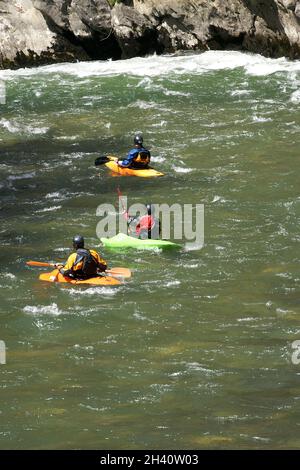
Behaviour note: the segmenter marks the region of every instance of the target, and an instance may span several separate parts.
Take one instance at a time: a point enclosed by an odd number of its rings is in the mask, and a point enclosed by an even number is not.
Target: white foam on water
[[[21,174],[19,175],[11,175],[7,178],[10,182],[11,181],[26,179],[30,179],[35,177],[36,176],[36,172],[34,171],[35,172]]]
[[[253,322],[259,320],[256,318],[251,317],[248,317],[244,318],[240,318],[236,321],[241,322]]]
[[[192,73],[201,74],[216,70],[232,70],[238,68],[243,68],[247,74],[257,76],[267,76],[279,72],[285,72],[290,74],[291,80],[294,73],[300,72],[300,61],[290,61],[285,58],[272,59],[264,57],[258,54],[244,53],[237,51],[205,51],[207,52],[179,56],[169,55],[130,58],[132,59],[114,61],[110,60],[104,61],[97,61],[55,64],[36,68],[25,68],[17,70],[4,70],[0,72],[0,79],[7,80],[13,79],[16,77],[31,77],[36,75],[45,74],[51,75],[60,74],[72,75],[76,77],[103,76],[125,75],[144,77],[138,86],[150,85],[149,77],[161,77],[162,75],[175,74],[179,75]]]
[[[252,439],[256,441],[269,442],[272,440],[269,438],[265,438],[258,436],[253,436]]]
[[[80,346],[79,344],[75,344],[73,347],[74,349],[79,350],[90,351],[94,350],[94,347],[90,345],[91,346]]]
[[[145,109],[158,108],[159,106],[159,105],[153,102],[147,102],[142,100],[138,100],[128,105],[129,109],[131,107],[137,107],[141,109]]]
[[[169,281],[164,284],[164,287],[168,287],[177,286],[181,284],[181,282],[177,280],[173,280],[175,281]]]
[[[62,208],[61,204],[60,206],[55,206],[49,207],[42,209],[36,211],[36,213],[42,213],[55,211]]]
[[[188,362],[184,363],[187,370],[190,371],[195,371],[203,373],[206,376],[220,376],[224,375],[225,372],[219,370],[213,369],[209,369],[196,362],[192,362],[192,363],[191,363]]]
[[[272,118],[258,117],[260,116],[254,115],[253,114],[252,120],[253,122],[257,122],[261,123],[264,122],[268,122],[272,121]]]
[[[178,91],[163,89],[163,93],[167,96],[182,96],[187,97],[191,96],[191,93],[180,92]]]
[[[63,314],[63,313],[58,307],[56,303],[52,303],[52,304],[44,306],[32,306],[28,305],[23,308],[23,312],[35,315],[40,314],[47,314],[57,316]]]
[[[137,87],[141,87],[147,89],[151,88],[151,87],[153,83],[152,79],[149,77],[145,77],[136,85],[134,86]]]
[[[165,120],[161,120],[160,122],[153,124],[152,123],[152,127],[164,127],[169,123]]]
[[[249,90],[235,90],[230,93],[231,96],[243,96],[248,95],[252,92]]]
[[[14,125],[9,121],[3,118],[0,121],[0,126],[5,129],[12,133],[15,133],[19,131],[19,127],[17,127]]]
[[[150,321],[152,324],[153,322],[149,320],[147,320],[149,319],[145,316],[136,311],[133,315],[133,317],[137,319],[137,320],[146,321]]]
[[[14,274],[10,273],[6,273],[2,274],[2,277],[13,280],[17,278],[16,277]]]
[[[89,154],[82,152],[75,152],[67,155],[63,154],[60,155],[64,158],[68,159],[72,161],[77,159],[86,158],[87,154],[88,156]]]
[[[68,290],[68,293],[72,296],[81,296],[88,295],[86,296],[97,295],[103,295],[112,296],[116,295],[118,289],[114,289],[110,287],[102,286],[101,287],[97,286],[98,287],[92,287],[85,289],[80,289],[82,288],[77,289],[73,288]]]
[[[67,191],[69,192],[61,191],[63,192],[58,192],[48,193],[45,197],[45,199],[49,199],[53,201],[54,202],[61,202],[68,199],[73,198],[75,198],[85,196],[93,196],[93,194],[86,192],[80,192],[82,193],[77,192],[73,192]]]
[[[277,277],[278,277],[290,279],[292,280],[293,279],[293,275],[292,275],[289,273],[288,273],[284,272],[286,273],[278,273],[274,275]]]
[[[158,156],[152,156],[151,158],[151,162],[160,163],[164,162],[166,159],[164,157]]]
[[[192,172],[193,170],[192,168],[180,167],[178,167],[174,165],[173,164],[172,169],[177,173],[184,174]]]
[[[67,141],[69,140],[72,141],[79,140],[80,138],[80,136],[76,135],[74,136],[55,136],[54,139],[56,140],[60,140],[58,141],[62,140]]]
[[[294,313],[293,311],[280,308],[276,308],[276,313],[282,315],[288,314],[289,313]]]
[[[49,128],[47,127],[40,127],[34,128],[30,126],[28,126],[23,129],[27,131],[31,134],[44,134],[48,132]]]
[[[227,202],[226,199],[225,199],[220,196],[216,195],[212,201],[212,203],[219,202],[223,203]]]
[[[184,245],[184,251],[187,252],[196,251],[200,251],[203,247],[203,245],[202,244],[198,244],[190,242],[189,243]]]
[[[33,135],[44,134],[50,129],[47,127],[35,127],[28,125],[21,124],[19,123],[2,118],[0,121],[0,126],[5,129],[9,131],[11,133],[31,134]]]
[[[64,198],[60,192],[52,192],[54,193],[49,193],[44,197],[47,199],[59,199]]]
[[[300,102],[300,90],[296,90],[296,91],[292,93],[290,100],[291,102],[295,104],[299,104]]]

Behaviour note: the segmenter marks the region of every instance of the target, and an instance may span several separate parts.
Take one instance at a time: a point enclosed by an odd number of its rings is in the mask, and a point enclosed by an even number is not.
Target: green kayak
[[[105,247],[112,248],[130,248],[143,249],[164,248],[179,248],[182,246],[167,240],[153,239],[149,239],[143,240],[131,237],[123,233],[120,233],[115,236],[110,238],[101,238],[101,241]]]

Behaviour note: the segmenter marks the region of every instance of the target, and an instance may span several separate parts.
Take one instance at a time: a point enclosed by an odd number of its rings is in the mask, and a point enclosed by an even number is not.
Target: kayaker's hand
[[[100,272],[104,272],[108,269],[107,265],[103,263],[99,263],[98,268],[98,269]]]
[[[61,264],[55,264],[54,267],[59,270],[63,268],[63,265]]]

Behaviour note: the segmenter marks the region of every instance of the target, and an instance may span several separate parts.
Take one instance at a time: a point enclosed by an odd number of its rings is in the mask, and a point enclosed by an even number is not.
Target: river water
[[[203,54],[130,59],[126,61],[65,64],[0,73],[0,79],[5,82],[6,104],[0,104],[1,279],[0,338],[6,345],[6,365],[0,363],[0,449],[241,449],[300,448],[300,365],[291,343],[300,339],[299,195],[300,63],[234,52],[207,52]],[[111,252],[102,248],[96,233],[98,204],[115,203],[117,185],[132,203],[205,204],[205,243],[203,249],[144,252],[131,251]],[[131,267],[134,276],[121,287],[78,287],[38,282],[39,269],[26,267],[26,260],[65,260],[70,252],[72,236],[78,232],[85,236],[88,246],[97,248],[111,265]],[[160,179],[113,178],[105,168],[94,168],[95,157],[109,152],[123,156],[131,146],[134,131],[142,131],[145,143],[153,154],[153,166],[167,175]]]

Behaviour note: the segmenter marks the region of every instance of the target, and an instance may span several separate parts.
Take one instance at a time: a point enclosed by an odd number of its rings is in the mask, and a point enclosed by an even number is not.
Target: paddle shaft
[[[131,272],[128,268],[116,267],[105,271],[104,274],[108,274],[114,276],[131,277]],[[29,261],[25,263],[30,266],[39,267],[52,267],[57,268],[57,266],[62,266],[61,264],[57,263],[40,262],[36,261]]]
[[[130,222],[128,222],[128,212],[127,212],[125,207],[123,203],[122,196],[122,194],[119,187],[117,189],[118,196],[121,201],[122,206],[124,213],[124,217],[126,218],[128,229],[130,234],[132,234],[132,230],[130,226]]]

